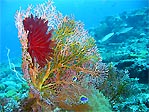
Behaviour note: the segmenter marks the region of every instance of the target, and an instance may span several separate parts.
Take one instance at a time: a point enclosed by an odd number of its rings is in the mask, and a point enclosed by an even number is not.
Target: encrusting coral
[[[32,108],[23,106],[25,108],[29,109],[34,112],[39,111],[46,111],[46,109],[54,110],[57,107],[66,110],[82,111],[93,110],[97,109],[90,105],[92,100],[90,100],[89,96],[94,93],[89,89],[94,87],[94,83],[101,83],[107,76],[107,70],[105,65],[101,61],[100,57],[94,38],[91,37],[86,30],[84,30],[82,22],[77,22],[71,17],[65,16],[63,17],[61,13],[57,11],[53,5],[51,0],[49,0],[46,4],[42,4],[38,5],[33,9],[30,5],[26,11],[21,10],[17,11],[15,16],[16,22],[16,26],[18,29],[18,34],[20,41],[22,45],[22,66],[24,77],[30,86],[30,90],[29,97],[27,102],[35,102],[31,107]]]

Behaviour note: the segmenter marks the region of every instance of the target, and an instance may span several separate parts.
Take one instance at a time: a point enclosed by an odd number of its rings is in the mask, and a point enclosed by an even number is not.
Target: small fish
[[[72,79],[73,81],[77,81],[78,79],[75,75]]]
[[[110,33],[106,35],[100,40],[97,41],[99,42],[103,42],[107,40],[113,36],[114,35],[113,31],[112,33]]]
[[[86,96],[82,95],[80,98],[81,103],[83,103],[83,104],[88,102],[88,98]]]
[[[120,29],[120,31],[115,33],[117,34],[117,35],[126,33],[133,29],[133,27],[129,27],[125,28]]]

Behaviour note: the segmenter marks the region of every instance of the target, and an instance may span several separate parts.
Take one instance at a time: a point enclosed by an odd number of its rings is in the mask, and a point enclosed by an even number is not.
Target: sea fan
[[[33,64],[38,63],[41,68],[42,68],[47,64],[47,60],[50,60],[51,56],[52,58],[53,50],[54,45],[55,47],[55,42],[49,39],[53,36],[52,35],[53,29],[49,31],[48,30],[48,25],[47,27],[48,22],[43,19],[35,17],[34,18],[32,14],[31,15],[31,16],[24,19],[23,22],[24,28],[26,32],[29,31],[28,36],[28,51],[32,59]]]

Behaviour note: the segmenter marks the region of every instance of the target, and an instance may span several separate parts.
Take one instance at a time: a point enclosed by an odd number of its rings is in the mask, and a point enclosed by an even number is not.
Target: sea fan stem
[[[22,82],[26,82],[26,81],[21,75],[17,70],[16,72],[15,65],[12,63],[11,63],[9,55],[10,51],[10,49],[6,48],[7,50],[7,56],[10,70],[12,70],[16,75],[18,79]]]

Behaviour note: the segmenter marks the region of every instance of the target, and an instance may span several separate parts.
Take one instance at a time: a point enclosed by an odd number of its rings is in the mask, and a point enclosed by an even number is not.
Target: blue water
[[[100,23],[98,22],[102,20],[107,16],[111,15],[115,15],[124,11],[131,11],[131,10],[140,8],[144,7],[148,7],[148,0],[53,0],[55,3],[55,5],[59,11],[61,11],[64,15],[68,15],[72,14],[74,15],[76,20],[80,20],[85,24],[85,28],[88,28],[96,26]],[[28,6],[28,4],[33,4],[33,5],[42,3],[46,0],[1,0],[0,3],[0,50],[0,62],[8,61],[7,60],[7,49],[5,48],[9,48],[11,50],[10,55],[11,58],[21,58],[21,46],[19,40],[17,36],[17,30],[15,26],[15,21],[14,16],[16,12],[20,7],[21,5],[22,9],[26,9]]]

